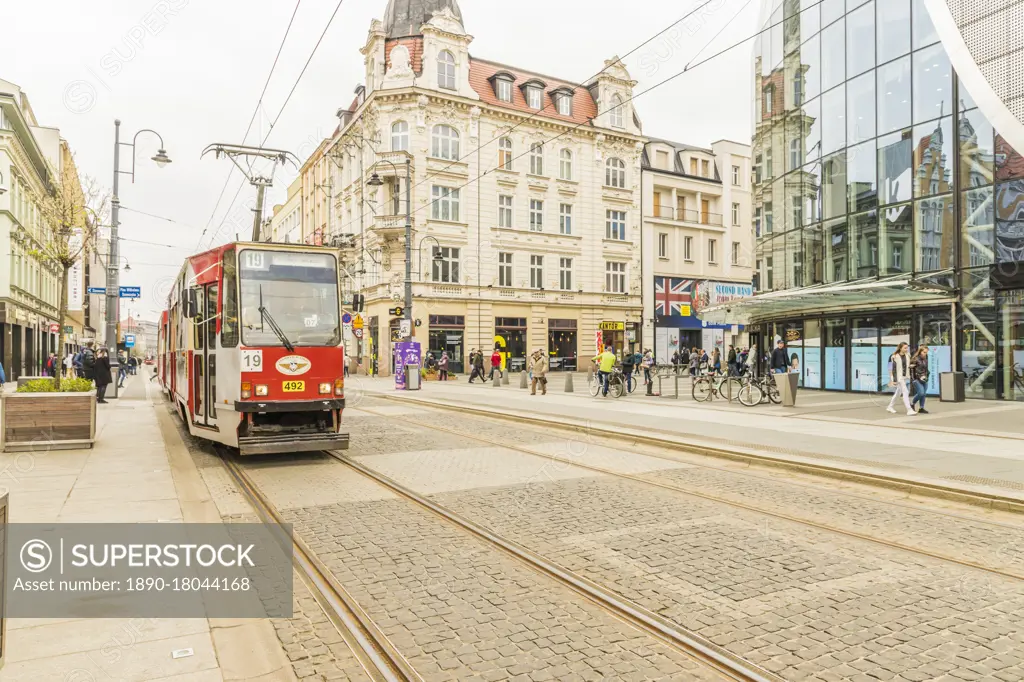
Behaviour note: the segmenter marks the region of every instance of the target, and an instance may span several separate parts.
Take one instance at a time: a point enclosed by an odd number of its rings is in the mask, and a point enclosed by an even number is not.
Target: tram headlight
[[[331,385],[326,382],[319,384],[319,393],[322,395],[330,394],[331,390]]]
[[[344,395],[344,380],[340,378],[334,381],[334,391],[336,396],[340,396]]]
[[[264,397],[268,395],[268,385],[256,385],[256,395],[259,397]]]
[[[248,399],[252,397],[252,386],[251,382],[241,382],[241,399]]]

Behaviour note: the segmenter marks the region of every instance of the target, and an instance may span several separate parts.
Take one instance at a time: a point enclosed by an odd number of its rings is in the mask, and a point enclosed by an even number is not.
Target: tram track
[[[732,653],[693,631],[679,626],[610,590],[573,572],[566,569],[521,545],[434,502],[428,498],[338,451],[324,451],[330,457],[438,517],[496,548],[589,600],[610,614],[721,674],[727,679],[743,682],[780,682],[784,679],[765,669]]]
[[[650,479],[642,475],[625,473],[620,471],[554,455],[534,448],[501,442],[472,433],[421,421],[398,415],[386,415],[364,406],[359,408],[362,412],[395,421],[472,440],[495,447],[506,449],[622,479],[700,499],[826,532],[860,540],[986,573],[990,575],[1024,581],[1024,573],[1004,570],[973,561],[944,554],[924,548],[820,522],[697,490],[685,486]],[[970,519],[936,510],[926,510],[915,507],[906,507],[917,512],[926,512],[951,516],[976,523],[989,524],[1004,528],[1013,527],[980,519]],[[684,465],[679,459],[662,455],[644,453],[644,455]],[[429,405],[436,409],[446,409],[445,405]],[[902,506],[888,501],[883,501],[887,504]],[[462,411],[460,407],[450,411]]]
[[[298,536],[291,535],[293,564],[316,601],[349,647],[371,680],[375,682],[424,682],[422,678],[352,597],[334,578],[330,571]],[[222,460],[231,476],[264,523],[280,525],[285,524],[280,513],[249,477],[233,455],[223,454]]]

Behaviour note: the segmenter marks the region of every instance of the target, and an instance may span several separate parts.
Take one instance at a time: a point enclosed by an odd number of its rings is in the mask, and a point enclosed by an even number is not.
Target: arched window
[[[513,144],[511,139],[507,137],[502,137],[499,142],[498,168],[511,171],[512,170],[513,154]]]
[[[437,60],[438,82],[438,86],[442,88],[456,90],[455,59],[451,52],[444,50],[438,56]]]
[[[539,176],[543,175],[543,146],[539,143],[535,143],[531,145],[530,154],[530,174]]]
[[[437,125],[433,127],[432,138],[432,157],[450,160],[458,160],[460,156],[459,143],[459,132],[454,128],[447,125]]]
[[[409,151],[409,126],[407,122],[403,121],[399,121],[392,124],[391,135],[391,145],[392,151]]]
[[[624,116],[622,100],[618,95],[614,95],[611,100],[610,121],[611,126],[617,128],[624,128]]]
[[[560,153],[560,173],[559,177],[563,180],[573,180],[573,154],[571,150],[567,149],[563,149]]]
[[[625,162],[618,158],[610,158],[606,164],[606,185],[612,187],[624,189],[626,186],[626,177]]]

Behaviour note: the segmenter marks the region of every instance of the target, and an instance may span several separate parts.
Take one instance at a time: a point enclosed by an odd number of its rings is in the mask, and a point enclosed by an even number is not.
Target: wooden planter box
[[[25,450],[91,448],[95,440],[96,422],[96,398],[94,392],[82,393],[13,393],[5,394],[0,401],[0,451],[7,452]]]

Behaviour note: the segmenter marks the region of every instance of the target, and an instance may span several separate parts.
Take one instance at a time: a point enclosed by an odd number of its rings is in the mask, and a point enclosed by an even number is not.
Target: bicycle
[[[694,380],[691,392],[693,399],[698,402],[710,402],[715,397],[721,397],[731,402],[737,399],[742,383],[740,377],[728,376],[718,376],[711,374],[706,374],[698,377]]]
[[[743,379],[738,395],[739,402],[748,407],[767,402],[781,404],[782,400],[778,387],[773,376],[769,374],[761,377],[751,377]]]
[[[608,381],[609,393],[612,397],[617,398],[621,397],[626,391],[626,382],[621,369],[616,367],[609,374]],[[603,391],[603,383],[596,372],[587,386],[591,396],[596,397]]]

